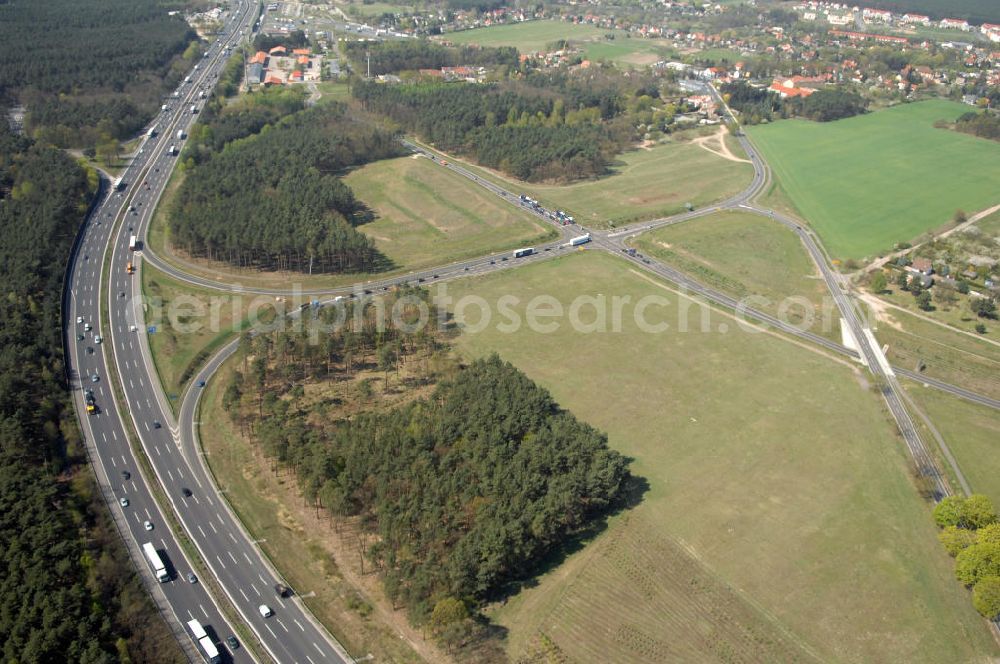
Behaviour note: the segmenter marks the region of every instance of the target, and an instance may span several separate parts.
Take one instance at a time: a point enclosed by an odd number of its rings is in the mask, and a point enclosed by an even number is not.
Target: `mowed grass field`
[[[951,450],[973,491],[990,496],[995,504],[1000,504],[1000,411],[973,403],[931,388],[926,388],[915,383],[907,381],[905,387],[910,395],[928,416]]]
[[[910,479],[908,460],[879,402],[852,367],[771,335],[740,333],[724,314],[712,313],[711,330],[726,322],[731,332],[648,333],[640,331],[626,306],[621,333],[575,333],[564,318],[556,331],[507,330],[508,316],[495,317],[480,331],[475,307],[469,307],[459,348],[470,357],[497,351],[551,391],[563,408],[608,433],[610,445],[633,458],[632,471],[650,485],[638,506],[613,517],[602,534],[492,613],[492,618],[509,630],[508,647],[512,660],[533,655],[561,662],[770,661],[980,661],[999,652],[951,571],[952,562],[937,543],[935,528]],[[646,296],[659,295],[676,304],[678,296],[616,258],[592,250],[448,285],[451,297],[476,294],[490,303],[507,294],[521,299],[511,309],[523,318],[530,299],[549,294],[566,308],[577,294],[630,296],[633,305]],[[675,307],[652,306],[646,312],[647,321],[678,324]],[[584,307],[580,319],[593,320]]]
[[[639,250],[689,274],[700,282],[747,301],[748,305],[837,340],[840,336],[839,316],[826,288],[796,235],[775,221],[757,215],[727,210],[641,235],[632,242]]]
[[[1000,144],[933,126],[938,119],[952,121],[971,108],[955,102],[933,100],[900,106],[831,123],[818,123],[802,120],[786,120],[747,129],[763,153],[789,197],[822,238],[833,257],[858,259],[871,256],[949,222],[957,208],[973,212],[1000,202]]]
[[[344,179],[358,198],[371,207],[378,219],[359,227],[395,265],[412,269],[443,264],[556,236],[553,228],[462,177],[425,158],[412,156],[370,163],[352,172]]]
[[[737,193],[748,185],[752,176],[752,165],[725,159],[684,139],[659,144],[647,149],[636,149],[619,155],[609,176],[568,185],[542,185],[526,183],[468,163],[470,169],[516,193],[523,193],[535,198],[548,209],[561,209],[574,216],[577,222],[592,228],[605,228],[672,215],[684,211],[686,202],[701,207]]]
[[[596,26],[549,20],[537,20],[519,23],[500,25],[444,34],[440,39],[457,44],[476,44],[482,46],[514,46],[520,53],[527,54],[546,51],[549,45],[561,39],[566,39],[574,46],[582,48],[585,59],[598,60],[603,59],[636,65],[652,64],[674,50],[663,40],[630,38],[625,31],[604,29]],[[609,34],[614,35],[615,39],[606,39]]]

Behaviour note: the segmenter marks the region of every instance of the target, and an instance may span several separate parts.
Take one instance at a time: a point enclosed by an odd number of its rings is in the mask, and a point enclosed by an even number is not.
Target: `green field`
[[[376,241],[377,247],[397,265],[411,269],[440,265],[491,252],[511,248],[555,236],[553,229],[465,178],[424,158],[404,157],[367,164],[345,177],[345,183],[375,212],[377,219],[358,228]]]
[[[932,126],[939,119],[953,120],[970,109],[967,105],[937,100],[910,104],[831,123],[818,123],[802,120],[787,120],[748,128],[789,197],[822,238],[830,252],[837,258],[866,258],[949,222],[957,208],[972,212],[1000,202],[1000,144]]]
[[[582,49],[584,58],[594,60],[609,60],[636,65],[647,65],[663,58],[674,51],[668,42],[663,40],[632,38],[625,31],[605,29],[590,25],[548,20],[537,20],[520,23],[500,25],[444,34],[441,39],[457,44],[477,44],[481,46],[514,46],[521,53],[545,52],[550,44],[564,38],[573,45]],[[606,39],[609,34],[614,35],[614,39]]]
[[[951,450],[973,491],[989,495],[996,504],[1000,504],[1000,411],[972,403],[934,389],[907,382],[906,387],[909,394],[929,417]]]
[[[840,341],[839,316],[824,284],[798,238],[792,231],[773,221],[757,215],[728,211],[714,214],[640,235],[633,243],[639,250],[683,271],[703,283],[741,299],[746,298],[749,305],[780,317],[791,323],[806,325],[811,315],[814,322],[808,329]]]
[[[289,289],[295,283],[305,289],[332,288],[390,276],[418,268],[445,264],[462,259],[508,249],[554,236],[554,230],[498,198],[465,178],[422,159],[407,157],[368,164],[348,174],[344,179],[360,200],[370,207],[377,217],[374,221],[359,226],[396,265],[390,272],[315,275],[242,269],[221,262],[187,258],[179,253],[170,245],[166,211],[183,175],[174,173],[149,229],[148,242],[160,257],[190,273],[229,283],[237,283],[247,287]],[[340,88],[319,84],[335,95]]]
[[[683,211],[687,202],[699,207],[731,196],[746,187],[752,176],[752,167],[748,164],[727,160],[682,139],[654,145],[651,149],[636,149],[619,156],[610,176],[568,185],[536,185],[512,179],[496,172],[469,165],[469,169],[517,193],[524,193],[537,199],[547,208],[565,210],[579,222],[593,228],[603,228],[672,215]]]
[[[936,540],[935,528],[909,477],[909,462],[879,402],[853,368],[771,335],[736,332],[640,333],[627,307],[621,333],[579,333],[563,324],[551,333],[506,330],[497,316],[478,334],[476,308],[469,307],[460,346],[471,357],[497,351],[553,393],[563,407],[608,433],[611,446],[634,458],[631,470],[650,484],[639,505],[612,518],[606,531],[490,614],[508,631],[508,651],[514,660],[575,662],[612,661],[888,661],[901,662],[983,661],[999,652],[952,573],[951,562]],[[633,304],[646,295],[676,296],[609,255],[588,251],[449,285],[450,295],[476,294],[490,303],[507,294],[521,299],[511,309],[523,316],[529,299],[549,294],[565,306],[578,294],[631,296]],[[651,307],[646,318],[678,325],[674,308]],[[733,322],[718,312],[711,317],[711,330]]]
[[[155,333],[149,334],[149,345],[154,364],[171,407],[179,406],[179,398],[196,370],[229,339],[239,332],[250,307],[256,301],[268,305],[260,309],[262,320],[270,320],[273,315],[272,298],[255,299],[251,296],[241,296],[226,292],[204,290],[178,281],[145,264],[141,270],[143,295],[151,302],[145,312],[146,326],[155,327]]]

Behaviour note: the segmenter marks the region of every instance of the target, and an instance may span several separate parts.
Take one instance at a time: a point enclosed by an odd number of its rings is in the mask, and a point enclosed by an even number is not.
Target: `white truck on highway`
[[[156,125],[154,125],[148,130],[147,134],[147,138],[152,138],[156,136],[157,134],[158,129]]]
[[[534,252],[534,248],[524,248],[513,251],[513,258],[520,258],[532,255]]]
[[[176,134],[176,139],[179,140],[183,140],[186,136],[186,135],[183,129],[179,129]]]
[[[590,233],[581,236],[575,237],[570,240],[570,246],[579,246],[590,242],[592,238]]]
[[[172,156],[176,156],[178,153],[178,151],[175,145],[170,145],[168,149],[168,154]]]
[[[163,583],[169,581],[170,577],[157,551],[152,543],[148,542],[142,545],[143,552],[154,574],[159,582]]]
[[[210,664],[216,664],[222,661],[219,651],[203,627],[197,619],[192,619],[186,623],[188,629],[198,649]]]

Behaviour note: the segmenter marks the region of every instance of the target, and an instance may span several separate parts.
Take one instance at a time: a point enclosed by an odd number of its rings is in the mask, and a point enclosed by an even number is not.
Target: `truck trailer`
[[[575,237],[570,240],[570,246],[579,246],[587,243],[591,241],[591,233],[586,234],[581,236]]]
[[[133,234],[134,235],[130,235],[129,242],[129,251],[137,251],[138,241],[137,236]],[[131,262],[129,264],[131,267]]]

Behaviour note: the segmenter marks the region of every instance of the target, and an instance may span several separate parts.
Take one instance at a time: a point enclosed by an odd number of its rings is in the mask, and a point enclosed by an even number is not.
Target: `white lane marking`
[[[215,534],[218,534],[218,532],[213,522],[210,521],[209,524]]]
[[[216,557],[221,566],[222,566],[224,570],[226,567],[222,560],[220,556],[216,555]]]
[[[206,534],[202,528],[200,524],[196,526],[197,527],[202,536],[202,537],[207,539],[207,535]]]
[[[174,478],[170,470],[171,469],[167,469],[167,474],[171,481],[174,481]]]
[[[102,432],[101,434],[102,438],[102,441],[106,443],[107,442],[107,438],[106,433]]]
[[[144,424],[148,432],[149,430],[150,432],[150,428],[148,422],[145,422]]]
[[[190,619],[194,619],[194,617],[193,613],[189,610],[187,611]]]
[[[197,503],[196,504],[200,505],[200,501],[197,496],[193,496],[193,500]]]
[[[234,543],[238,543],[236,539],[231,532],[227,531],[227,534]]]
[[[243,589],[238,587],[239,592],[240,592],[243,597],[245,601],[249,601],[249,598],[243,590]]]
[[[311,658],[310,656],[306,655],[306,659],[311,663],[309,664],[315,664],[315,663]]]
[[[154,446],[154,450],[155,450],[158,456],[162,456],[162,454],[159,449],[158,446]]]
[[[138,490],[136,485],[134,481],[132,481],[132,488],[134,492],[138,493]]]
[[[124,455],[121,456],[121,457],[123,464],[126,464],[127,466],[127,461]]]
[[[133,512],[133,515],[138,524],[139,523],[141,522],[139,515],[137,513]]]
[[[214,504],[210,496],[206,496],[206,500],[207,500],[209,504],[214,506]],[[200,487],[200,482],[199,485]]]
[[[278,638],[277,636],[269,626],[270,625],[265,624],[266,629],[269,631],[273,638],[277,639]]]
[[[312,644],[321,655],[324,655],[324,653],[322,649],[314,642],[312,642]]]
[[[232,552],[227,550],[227,553],[233,562],[235,566],[236,563],[237,565],[237,561],[235,557],[232,553]]]
[[[276,619],[279,625],[284,629],[287,634],[289,630],[281,620],[282,619],[278,618]]]
[[[111,460],[113,467],[117,467],[117,460],[113,457],[111,457]]]
[[[257,596],[262,596],[259,590],[256,588],[255,584],[251,583],[251,588],[259,595]]]
[[[184,476],[181,468],[179,467],[176,468],[176,469],[178,473],[179,477],[183,478]]]
[[[210,617],[206,610],[205,609],[202,604],[199,603],[199,609],[200,607],[206,619],[209,619]]]
[[[298,620],[293,618],[293,622],[299,627],[302,632],[306,632],[304,628]]]
[[[149,508],[145,508],[145,511],[147,518],[151,520],[151,515],[148,509]]]
[[[226,523],[221,516],[221,515],[222,514],[216,513],[216,515],[221,524],[225,526],[227,524]]]
[[[112,430],[112,437],[113,437],[116,442],[118,439],[117,435],[116,430]]]
[[[253,563],[252,559],[248,556],[246,552],[242,552],[248,563],[252,565]]]

